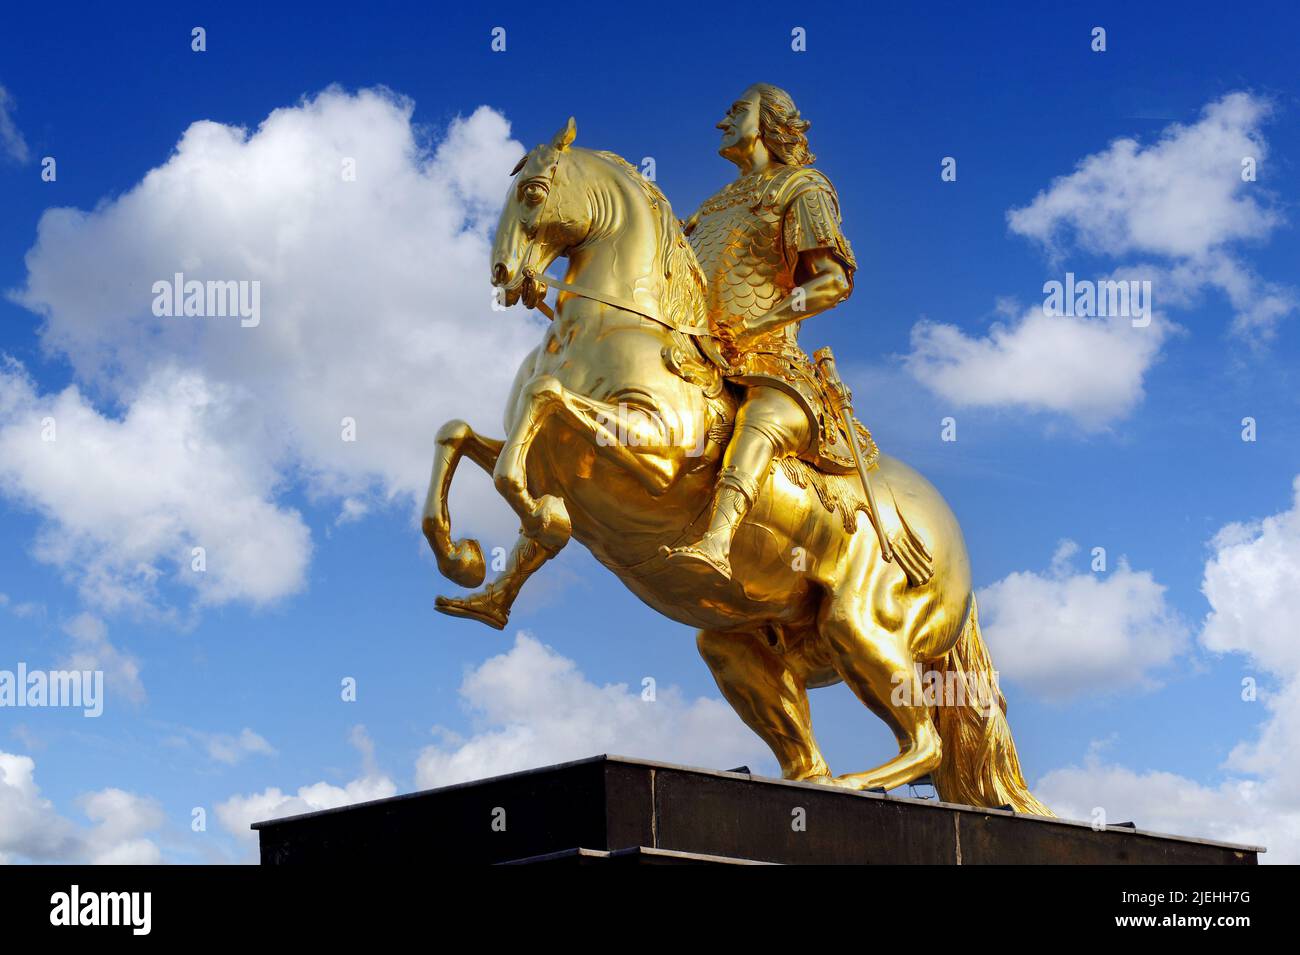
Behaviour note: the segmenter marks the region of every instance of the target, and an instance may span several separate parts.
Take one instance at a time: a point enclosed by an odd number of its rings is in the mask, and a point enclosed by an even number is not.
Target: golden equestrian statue
[[[484,436],[459,420],[440,429],[422,527],[444,575],[475,593],[437,599],[437,609],[502,629],[524,582],[574,536],[651,608],[698,630],[697,645],[729,704],[774,752],[785,778],[856,789],[897,788],[929,773],[944,801],[1051,815],[1025,785],[989,654],[981,638],[966,549],[956,519],[938,492],[908,465],[881,453],[854,414],[827,349],[811,360],[797,345],[798,324],[850,296],[856,262],[841,229],[837,192],[812,164],[804,121],[785,90],[756,83],[731,105],[721,122],[721,153],[741,175],[702,205],[683,227],[656,185],[615,154],[576,147],[574,119],[516,165],[492,248],[491,280],[504,304],[537,308],[552,318],[542,342],[521,364],[507,406],[504,441]],[[868,771],[833,776],[813,736],[807,690],[841,681],[890,726],[900,744],[897,756]],[[499,578],[483,587],[486,566],[477,540],[453,540],[447,503],[451,480],[462,456],[484,468],[521,520],[520,535]],[[562,256],[569,262],[563,282],[544,274]]]

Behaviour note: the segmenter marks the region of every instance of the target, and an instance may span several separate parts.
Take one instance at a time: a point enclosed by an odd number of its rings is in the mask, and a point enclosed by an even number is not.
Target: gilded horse
[[[575,536],[641,600],[668,617],[698,629],[697,647],[734,711],[774,752],[784,777],[857,789],[896,788],[929,773],[945,801],[1051,815],[1025,785],[992,665],[981,637],[965,545],[957,521],[933,485],[899,460],[880,454],[873,474],[888,491],[878,497],[933,556],[933,576],[916,586],[894,562],[883,559],[855,478],[821,474],[799,460],[774,465],[732,548],[732,580],[664,557],[662,548],[698,538],[737,404],[708,356],[705,280],[667,201],[657,187],[615,154],[576,147],[573,119],[550,141],[531,150],[517,165],[494,240],[491,279],[503,301],[545,309],[546,268],[562,256],[569,264],[545,338],[520,367],[507,408],[504,441],[485,437],[460,420],[441,428],[422,525],[443,574],[464,587],[482,586],[486,571],[478,542],[453,540],[446,497],[462,456],[484,468],[521,520],[521,534],[501,577],[471,596],[437,599],[438,610],[504,628],[511,603],[526,579]],[[875,769],[834,776],[814,740],[807,690],[842,681],[892,729],[899,753]]]

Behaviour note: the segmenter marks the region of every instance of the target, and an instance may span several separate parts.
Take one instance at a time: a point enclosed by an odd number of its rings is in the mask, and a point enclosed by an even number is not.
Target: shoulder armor
[[[779,172],[772,178],[762,199],[762,204],[783,209],[800,194],[810,189],[819,188],[829,192],[838,208],[838,198],[828,178],[818,170],[809,166],[792,166]]]

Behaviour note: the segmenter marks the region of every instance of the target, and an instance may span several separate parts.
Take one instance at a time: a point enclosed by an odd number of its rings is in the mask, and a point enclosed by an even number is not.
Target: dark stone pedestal
[[[659,864],[894,864],[903,863],[958,864],[1021,863],[1256,864],[1259,849],[1116,827],[1096,831],[1088,824],[922,800],[839,790],[736,773],[711,771],[611,756],[599,757],[337,809],[258,823],[262,864],[480,864],[517,863],[571,865],[594,863]]]

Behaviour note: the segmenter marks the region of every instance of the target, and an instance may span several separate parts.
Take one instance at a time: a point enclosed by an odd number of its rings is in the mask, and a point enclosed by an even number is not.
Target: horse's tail
[[[958,641],[938,663],[944,674],[943,687],[956,690],[951,697],[945,692],[937,710],[937,723],[942,742],[942,762],[933,775],[937,792],[943,801],[986,807],[1010,807],[1016,811],[1047,816],[1055,815],[1027,789],[1006,715],[1006,702],[996,682],[996,674],[980,631],[974,594],[970,595],[969,612]]]

